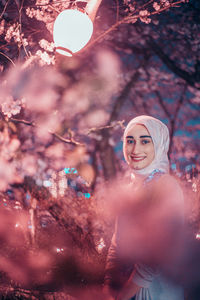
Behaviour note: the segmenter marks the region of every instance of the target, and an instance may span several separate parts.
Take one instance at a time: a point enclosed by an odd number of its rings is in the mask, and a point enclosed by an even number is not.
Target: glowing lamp
[[[54,42],[56,47],[56,51],[61,54],[67,56],[71,56],[75,53],[81,50],[89,41],[92,35],[93,31],[93,23],[89,16],[85,13],[78,10],[72,9],[66,9],[59,14],[55,21],[54,26],[53,34]]]

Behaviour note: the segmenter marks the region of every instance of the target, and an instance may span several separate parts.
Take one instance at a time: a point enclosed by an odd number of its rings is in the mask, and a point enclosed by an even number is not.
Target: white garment
[[[135,283],[140,286],[143,286],[140,290],[135,296],[135,300],[184,300],[184,292],[182,287],[172,282],[168,279],[163,276],[164,275],[158,274],[157,275],[146,265],[138,264],[136,267],[136,275],[134,278],[134,283]]]

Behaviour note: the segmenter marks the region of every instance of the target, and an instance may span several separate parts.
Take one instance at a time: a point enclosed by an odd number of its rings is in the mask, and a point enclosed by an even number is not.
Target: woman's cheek
[[[129,148],[127,144],[125,147],[125,152],[126,160],[129,160],[130,148],[129,150],[130,146]]]

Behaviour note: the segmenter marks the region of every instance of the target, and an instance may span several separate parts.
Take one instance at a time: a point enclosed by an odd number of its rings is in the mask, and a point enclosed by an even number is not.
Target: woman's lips
[[[144,160],[145,158],[145,156],[139,157],[141,156],[130,156],[132,161],[138,162]]]

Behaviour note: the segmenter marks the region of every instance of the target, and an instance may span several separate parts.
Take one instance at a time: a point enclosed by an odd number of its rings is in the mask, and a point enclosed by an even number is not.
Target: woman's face
[[[124,143],[124,150],[125,158],[127,162],[132,169],[139,170],[144,168],[151,164],[151,163],[154,159],[155,155],[154,147],[152,139],[148,131],[144,125],[136,124],[127,132]]]

